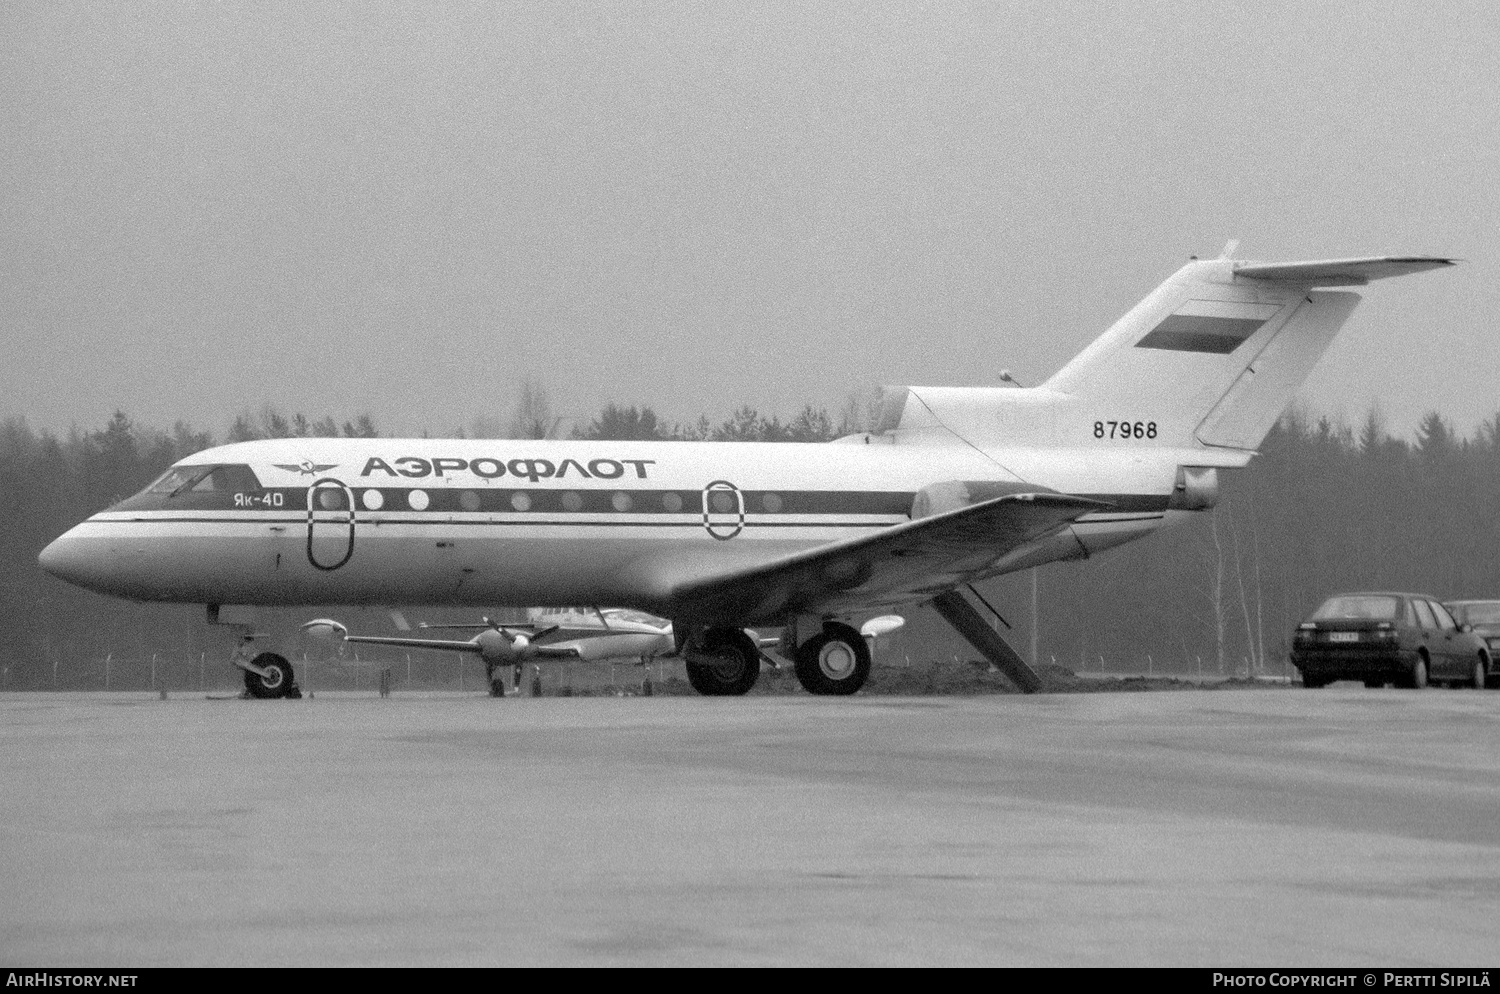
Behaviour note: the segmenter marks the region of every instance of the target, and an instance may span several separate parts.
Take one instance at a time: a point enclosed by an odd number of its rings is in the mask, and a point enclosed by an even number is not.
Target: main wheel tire
[[[294,689],[293,668],[287,660],[279,655],[267,652],[259,654],[251,661],[253,665],[267,671],[265,676],[246,670],[244,676],[246,689],[254,698],[269,699],[290,696]]]
[[[698,693],[707,696],[735,696],[747,694],[756,683],[760,670],[760,652],[754,641],[743,630],[730,628],[711,628],[704,633],[697,648],[690,650],[685,661],[685,668],[689,682]]]
[[[858,631],[847,625],[835,623],[826,625],[823,631],[800,645],[796,650],[795,666],[798,680],[809,693],[820,695],[851,695],[860,690],[868,679],[871,663],[868,645]]]
[[[1481,655],[1476,660],[1473,668],[1472,679],[1472,686],[1476,689],[1482,690],[1486,688],[1487,674],[1486,659]]]

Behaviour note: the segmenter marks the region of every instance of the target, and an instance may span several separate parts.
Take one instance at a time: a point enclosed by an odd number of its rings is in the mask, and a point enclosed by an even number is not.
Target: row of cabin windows
[[[627,491],[616,491],[608,497],[609,508],[622,513],[637,509],[644,511],[657,510]],[[346,510],[345,492],[341,487],[318,487],[316,500],[320,509],[329,511]],[[725,490],[715,490],[708,493],[709,511],[730,514],[739,512],[740,506],[735,493]],[[518,512],[546,509],[542,496],[516,490],[509,495],[508,506]],[[367,489],[359,492],[358,501],[367,511],[387,509],[386,494],[378,489]],[[560,505],[563,510],[574,512],[584,510],[586,503],[597,503],[597,497],[587,498],[581,492],[569,491],[561,494]],[[659,494],[660,510],[671,513],[681,512],[685,506],[684,495],[670,491]],[[431,496],[426,490],[414,489],[405,491],[407,504],[414,510],[426,510],[431,504]],[[769,513],[779,513],[785,505],[782,497],[775,493],[765,493],[758,496],[759,510]],[[466,490],[459,493],[458,502],[461,510],[474,512],[481,510],[482,498],[478,491]],[[757,508],[747,506],[751,512]]]

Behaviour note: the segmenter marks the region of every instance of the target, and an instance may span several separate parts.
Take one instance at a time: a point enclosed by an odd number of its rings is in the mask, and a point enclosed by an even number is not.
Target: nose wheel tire
[[[686,654],[685,667],[689,682],[698,693],[707,696],[736,696],[748,693],[758,679],[760,668],[759,649],[746,633],[739,629],[711,628],[704,633],[698,644]]]
[[[292,665],[284,658],[274,653],[261,653],[251,661],[253,665],[265,671],[265,676],[246,670],[244,676],[246,690],[254,697],[264,699],[300,696],[295,687]]]
[[[795,664],[798,680],[809,693],[820,695],[850,695],[862,688],[869,676],[871,662],[868,646],[859,632],[849,626],[837,623],[824,626],[824,630],[797,648]]]

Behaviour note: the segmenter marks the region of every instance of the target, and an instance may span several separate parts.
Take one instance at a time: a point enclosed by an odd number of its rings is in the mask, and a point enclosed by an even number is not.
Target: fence
[[[24,685],[8,667],[0,667],[0,690],[118,691],[236,693],[244,688],[244,674],[223,655],[154,653],[147,655],[107,653],[103,655],[69,659],[59,655],[39,682],[33,669]],[[391,689],[479,691],[487,689],[483,662],[467,654],[416,651],[363,658],[351,652],[345,659],[297,653],[290,658],[302,691],[379,691],[382,672],[388,670]],[[566,694],[638,693],[648,669],[632,663],[547,662],[539,668],[545,694]],[[659,660],[649,664],[650,679],[657,683],[686,678],[679,660]],[[522,677],[521,692],[529,692],[533,675],[529,663]]]

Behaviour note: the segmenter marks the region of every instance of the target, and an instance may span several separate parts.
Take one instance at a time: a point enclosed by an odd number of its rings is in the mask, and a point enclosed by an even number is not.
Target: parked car
[[[1463,600],[1444,603],[1454,618],[1461,626],[1466,624],[1472,627],[1473,631],[1486,641],[1492,660],[1500,655],[1500,600]],[[1488,675],[1492,686],[1498,677],[1496,671],[1491,669]]]
[[[1431,682],[1446,682],[1483,688],[1490,673],[1491,657],[1488,643],[1467,624],[1460,625],[1438,600],[1426,595],[1388,592],[1344,593],[1329,598],[1295,631],[1291,658],[1306,687],[1319,687],[1341,679],[1362,680],[1368,688],[1392,683],[1399,687],[1420,688]]]

